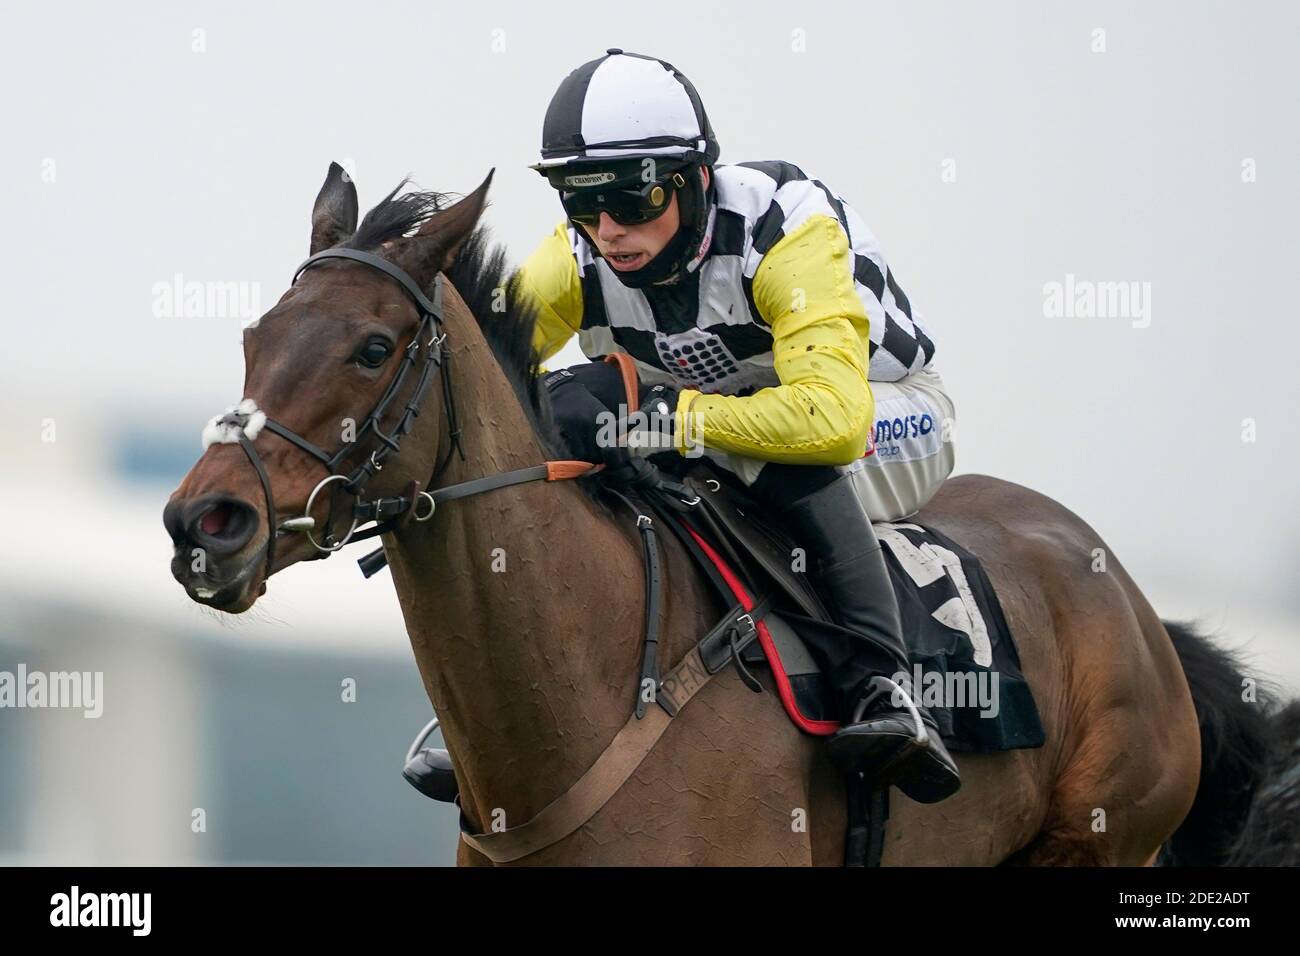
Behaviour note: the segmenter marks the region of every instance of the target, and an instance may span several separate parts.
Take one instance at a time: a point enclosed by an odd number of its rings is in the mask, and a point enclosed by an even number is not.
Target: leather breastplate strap
[[[522,825],[485,833],[473,833],[462,810],[460,819],[461,839],[495,863],[510,863],[537,852],[572,834],[590,820],[618,792],[653,749],[674,718],[731,659],[731,653],[720,653],[734,645],[740,649],[758,636],[753,623],[762,618],[771,606],[767,597],[748,611],[737,605],[664,677],[656,697],[660,707],[650,709],[642,719],[633,714],[592,766],[571,787]]]

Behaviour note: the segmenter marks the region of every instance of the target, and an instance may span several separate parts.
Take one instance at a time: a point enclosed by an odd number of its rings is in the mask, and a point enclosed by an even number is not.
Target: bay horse
[[[345,530],[331,506],[348,493],[337,485],[318,495],[328,458],[365,474],[365,495],[401,496],[405,488],[442,486],[570,457],[558,443],[531,343],[534,320],[479,221],[492,177],[453,205],[444,194],[394,190],[357,225],[357,189],[333,164],[312,210],[310,254],[336,249],[340,255],[302,271],[278,302],[245,332],[244,416],[215,423],[237,433],[212,442],[172,495],[163,516],[174,545],[173,574],[196,602],[234,614],[250,609],[275,573],[321,554],[299,527],[336,544]],[[894,794],[883,857],[884,865],[1149,864],[1192,810],[1202,773],[1198,712],[1169,632],[1096,532],[1058,503],[1023,487],[984,476],[951,479],[916,519],[961,543],[983,561],[1009,622],[1047,734],[1043,747],[983,755],[957,754],[964,785],[952,799],[926,807]],[[524,483],[442,504],[385,531],[382,540],[416,661],[454,763],[465,817],[483,828],[492,820],[528,821],[583,776],[628,719],[636,688],[645,618],[641,545],[634,526],[584,479]],[[797,731],[771,693],[756,695],[727,668],[686,707],[613,797],[575,832],[518,861],[523,864],[839,865],[845,857],[844,782],[825,757],[822,741]],[[664,535],[660,659],[671,668],[717,620],[716,600],[678,541]],[[455,386],[418,392],[410,378],[378,417],[376,438],[349,445],[347,431],[396,384],[401,357],[440,348],[442,379],[455,367]],[[380,256],[424,290],[439,286],[440,339],[429,336],[415,294],[372,262]],[[492,862],[462,840],[456,859],[462,866]],[[387,455],[382,441],[402,432],[400,454]],[[281,525],[276,514],[303,516]]]

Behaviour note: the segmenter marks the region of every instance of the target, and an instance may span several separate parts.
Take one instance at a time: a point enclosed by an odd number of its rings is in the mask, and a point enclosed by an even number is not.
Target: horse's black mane
[[[405,236],[420,226],[436,213],[447,207],[450,194],[432,191],[412,191],[398,195],[409,183],[409,179],[403,179],[388,195],[369,211],[353,234],[340,244],[344,247],[367,251],[375,250],[382,243]]]
[[[532,343],[537,313],[519,292],[514,276],[509,274],[504,247],[490,244],[488,228],[480,225],[464,242],[445,274],[464,300],[516,393],[544,447],[556,457],[569,458],[574,456],[553,424],[547,391],[542,383],[539,360]]]
[[[553,423],[548,396],[540,375],[540,363],[532,345],[537,313],[519,292],[518,285],[508,267],[504,247],[490,244],[488,228],[480,225],[466,238],[445,275],[466,303],[515,393],[549,459],[571,459],[577,457]],[[368,212],[354,234],[341,244],[346,247],[377,252],[382,243],[407,235],[449,204],[449,194],[429,191],[415,191],[398,194],[409,182],[404,179],[389,195]],[[594,483],[584,479],[578,482],[594,497]]]

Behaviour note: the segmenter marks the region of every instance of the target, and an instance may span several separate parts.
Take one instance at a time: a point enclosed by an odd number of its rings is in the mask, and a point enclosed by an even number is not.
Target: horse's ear
[[[401,242],[393,257],[394,261],[424,287],[431,283],[435,275],[451,265],[465,240],[472,234],[486,206],[486,198],[494,173],[493,168],[478,188],[454,205],[430,217],[413,236]]]
[[[358,202],[355,185],[341,166],[332,162],[325,181],[315,201],[312,213],[312,224],[310,246],[310,254],[336,245],[353,234],[357,228]]]

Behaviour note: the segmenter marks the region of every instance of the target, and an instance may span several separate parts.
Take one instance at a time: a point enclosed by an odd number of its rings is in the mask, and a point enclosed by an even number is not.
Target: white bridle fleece
[[[250,441],[255,440],[268,419],[264,411],[260,411],[254,399],[244,398],[239,404],[227,408],[225,412],[210,419],[204,427],[202,433],[202,443],[205,450],[214,443],[232,444],[240,441],[241,436],[246,436]],[[232,415],[247,415],[247,423],[241,428],[238,423],[225,420]]]

